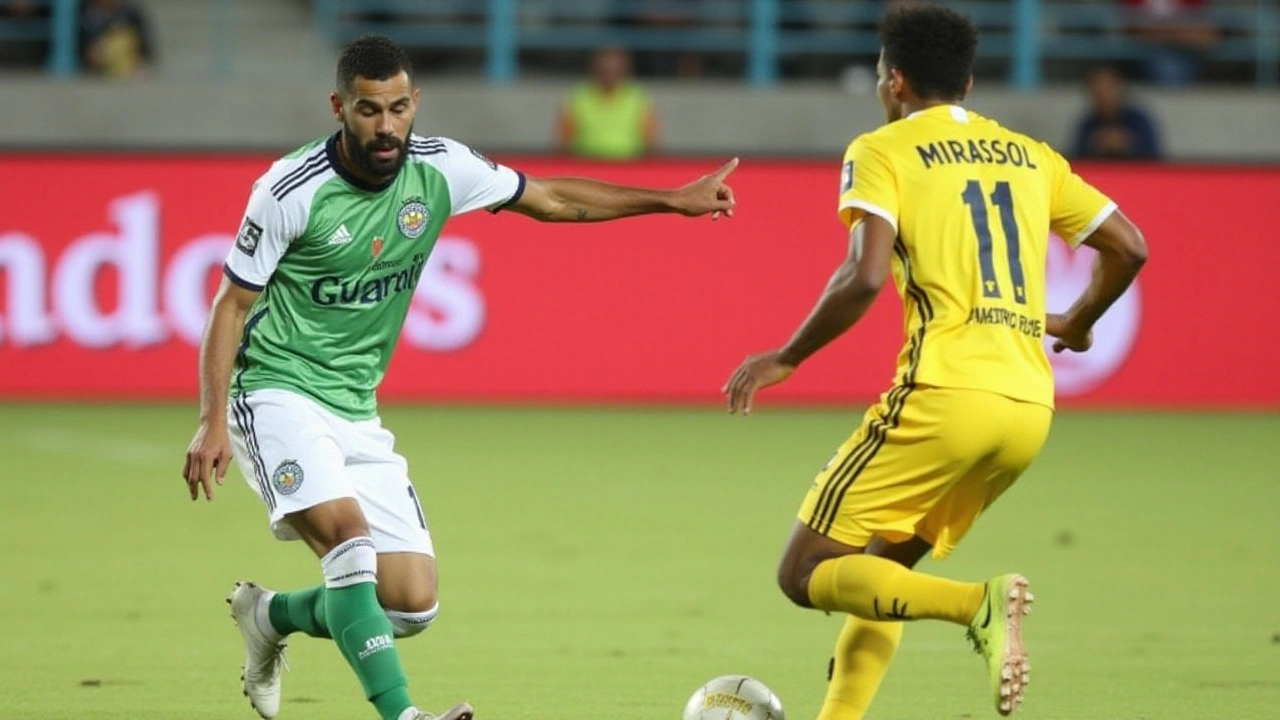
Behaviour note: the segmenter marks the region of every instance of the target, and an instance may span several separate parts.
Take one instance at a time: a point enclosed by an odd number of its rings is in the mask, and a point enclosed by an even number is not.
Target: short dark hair
[[[394,76],[403,71],[407,73],[412,81],[413,71],[409,56],[401,47],[386,37],[379,35],[366,35],[347,45],[340,55],[337,66],[337,86],[344,93],[352,88],[357,77],[362,77],[374,80],[385,80]]]
[[[881,23],[880,34],[886,65],[902,72],[915,94],[923,100],[958,100],[964,97],[972,74],[978,40],[977,30],[969,18],[951,9],[929,5],[911,5],[890,12]]]
[[[1091,78],[1098,75],[1110,74],[1123,81],[1127,78],[1121,66],[1115,63],[1107,62],[1102,62],[1089,66],[1087,73],[1087,77]]]

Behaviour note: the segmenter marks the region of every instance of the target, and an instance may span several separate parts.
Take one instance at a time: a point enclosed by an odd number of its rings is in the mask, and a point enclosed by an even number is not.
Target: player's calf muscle
[[[384,608],[409,613],[424,613],[436,608],[438,598],[436,572],[433,559],[429,556],[413,553],[381,553],[379,557],[378,575],[380,579],[378,591],[379,599]]]
[[[437,607],[438,600],[435,589],[406,592],[384,591],[380,581],[379,594],[379,601],[385,609],[409,613],[427,613]],[[387,578],[393,577],[380,574],[380,577]]]

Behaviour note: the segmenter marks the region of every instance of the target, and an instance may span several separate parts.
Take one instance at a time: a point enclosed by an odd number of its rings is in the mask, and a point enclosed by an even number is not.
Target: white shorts
[[[285,516],[340,498],[355,498],[363,513],[378,552],[410,552],[435,555],[425,515],[407,473],[407,460],[394,451],[394,434],[382,427],[380,418],[358,421],[344,420],[312,400],[294,392],[266,388],[234,397],[228,410],[230,431],[235,456],[246,481],[267,507],[274,536],[284,541],[300,538]]]

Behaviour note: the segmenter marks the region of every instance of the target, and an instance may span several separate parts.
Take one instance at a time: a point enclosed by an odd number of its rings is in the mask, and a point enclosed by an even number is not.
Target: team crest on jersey
[[[841,192],[842,194],[852,189],[854,184],[854,161],[851,160],[844,163],[842,170],[841,185]]]
[[[426,204],[419,197],[412,197],[405,200],[397,216],[397,225],[401,233],[411,239],[416,239],[424,233],[428,224],[430,216]]]
[[[274,471],[272,478],[272,483],[276,491],[282,495],[290,495],[294,493],[300,488],[304,478],[303,470],[296,460],[286,459],[281,462]]]

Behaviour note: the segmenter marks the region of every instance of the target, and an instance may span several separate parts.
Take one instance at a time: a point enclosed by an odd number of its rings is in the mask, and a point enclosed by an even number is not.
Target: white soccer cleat
[[[473,716],[473,709],[469,704],[464,702],[457,705],[451,708],[439,716],[419,710],[415,708],[411,709],[414,714],[410,715],[407,711],[403,717],[407,716],[407,720],[472,720]]]
[[[286,664],[284,654],[286,644],[283,639],[271,637],[259,627],[257,619],[260,605],[269,602],[272,593],[251,582],[237,582],[233,591],[226,599],[231,606],[231,614],[240,631],[245,647],[245,659],[242,668],[242,684],[244,695],[248,697],[253,708],[261,717],[269,720],[278,714],[281,700],[281,673]]]

